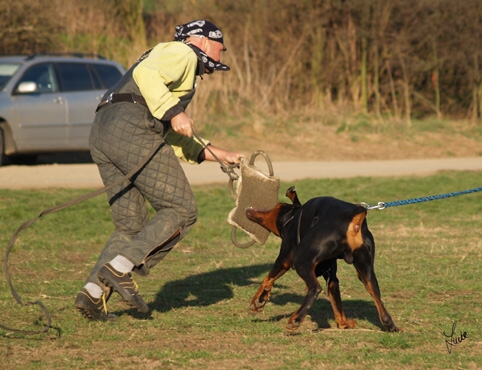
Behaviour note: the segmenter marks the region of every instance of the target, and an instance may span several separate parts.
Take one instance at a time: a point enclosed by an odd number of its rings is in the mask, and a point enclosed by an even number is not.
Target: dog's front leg
[[[250,305],[249,310],[251,314],[256,314],[262,312],[266,303],[269,299],[271,293],[271,289],[273,285],[276,278],[274,278],[269,275],[267,275],[264,279],[259,290],[257,292],[253,298]]]
[[[267,301],[268,301],[271,294],[271,290],[276,280],[287,272],[291,266],[290,260],[289,256],[283,260],[278,257],[277,261],[268,275],[264,279],[259,289],[253,298],[250,305],[249,310],[251,314],[256,314],[262,312]]]

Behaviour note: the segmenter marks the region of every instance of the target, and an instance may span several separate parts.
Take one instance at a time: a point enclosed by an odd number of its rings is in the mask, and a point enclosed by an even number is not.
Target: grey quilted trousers
[[[183,238],[195,222],[197,217],[197,208],[193,194],[180,163],[173,150],[163,139],[163,125],[153,118],[146,107],[138,104],[124,102],[106,106],[97,113],[91,130],[90,143],[92,157],[97,165],[102,179],[105,186],[113,184],[138,165],[154,147],[162,143],[161,147],[143,169],[131,181],[127,180],[107,193],[115,230],[105,246],[87,281],[102,285],[97,277],[98,270],[117,255],[122,255],[135,264],[135,272],[145,275],[170,251],[179,240]],[[153,217],[149,218],[146,199],[157,213]]]

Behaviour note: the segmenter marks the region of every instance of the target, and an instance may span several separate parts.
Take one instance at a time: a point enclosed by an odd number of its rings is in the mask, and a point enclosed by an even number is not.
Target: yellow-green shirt
[[[139,63],[133,71],[133,77],[152,115],[161,121],[167,111],[181,102],[179,98],[191,92],[195,87],[198,58],[192,49],[187,45],[181,42],[167,42],[158,44],[153,48],[148,57]],[[170,130],[165,139],[168,144],[172,146],[177,157],[191,163],[198,163],[198,156],[204,148],[196,139],[183,136]]]

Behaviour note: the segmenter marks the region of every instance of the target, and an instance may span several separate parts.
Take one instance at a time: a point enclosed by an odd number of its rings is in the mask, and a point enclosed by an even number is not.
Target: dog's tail
[[[359,205],[355,211],[351,221],[348,226],[347,233],[346,233],[348,245],[349,245],[351,250],[353,251],[363,245],[362,225],[365,220],[367,212],[365,208]]]

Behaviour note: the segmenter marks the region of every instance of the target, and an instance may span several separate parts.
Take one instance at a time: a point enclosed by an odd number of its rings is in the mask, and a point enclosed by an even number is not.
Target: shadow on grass
[[[258,286],[257,279],[271,268],[273,264],[261,264],[257,265],[234,268],[220,269],[210,272],[191,275],[186,278],[165,283],[156,295],[155,300],[148,304],[151,311],[166,312],[185,307],[199,307],[212,305],[225,300],[232,299],[234,296],[232,286],[253,286],[253,296]],[[142,314],[133,309],[123,311],[111,312],[119,316],[127,314],[140,319],[149,319],[150,314]],[[247,308],[250,302],[246,302]]]
[[[257,286],[256,279],[271,268],[273,264],[262,264],[258,265],[246,266],[235,268],[220,269],[210,272],[191,275],[185,279],[172,281],[166,283],[157,294],[155,301],[151,304],[151,308],[160,312],[164,312],[183,307],[208,306],[234,297],[232,285],[241,287],[250,285]]]
[[[235,268],[219,269],[211,272],[192,275],[184,279],[172,281],[165,284],[157,294],[155,301],[149,304],[151,310],[165,312],[184,307],[209,306],[234,297],[232,286],[242,287],[253,286],[253,296],[259,287],[259,276],[269,271],[273,264],[261,264]],[[341,299],[347,318],[365,319],[381,328],[376,307],[367,292],[367,300],[345,300]],[[322,292],[309,313],[312,321],[316,322],[320,329],[332,327],[328,321],[333,319],[333,313],[330,303]],[[304,298],[304,294],[288,293],[272,294],[269,304],[273,305],[284,306],[289,303],[302,304]],[[293,312],[287,311],[284,315],[266,316],[262,319],[256,316],[252,316],[255,321],[282,321],[288,318]],[[278,293],[283,288],[282,280],[275,283]],[[250,302],[246,301],[246,310]],[[359,289],[365,289],[361,285]]]
[[[384,329],[379,320],[375,304],[367,293],[367,300],[342,300],[342,304],[347,318],[358,320],[366,320],[383,330]],[[329,321],[334,321],[334,316],[333,311],[330,303],[323,291],[318,297],[313,306],[308,313],[312,322],[316,323],[319,330],[333,328]],[[289,303],[297,303],[301,306],[305,297],[303,294],[284,293],[271,296],[270,303],[276,305],[283,306]],[[286,320],[286,324],[293,313],[288,311],[284,314],[271,317],[264,319],[257,318],[256,321],[281,321]]]

